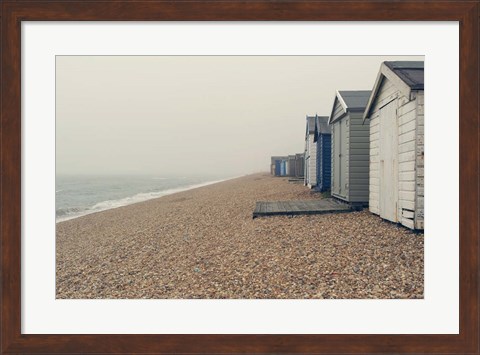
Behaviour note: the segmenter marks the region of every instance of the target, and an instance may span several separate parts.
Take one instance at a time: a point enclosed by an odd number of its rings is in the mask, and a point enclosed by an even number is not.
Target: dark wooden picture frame
[[[1,354],[26,353],[282,353],[388,353],[479,353],[479,134],[479,1],[336,1],[301,0],[297,1],[257,0],[247,1],[174,1],[128,0],[97,1],[67,0],[4,0],[1,4],[1,164],[0,168],[1,180]],[[460,280],[460,333],[456,335],[53,335],[35,335],[21,334],[21,86],[21,21],[84,21],[94,21],[274,21],[458,21],[460,25]]]

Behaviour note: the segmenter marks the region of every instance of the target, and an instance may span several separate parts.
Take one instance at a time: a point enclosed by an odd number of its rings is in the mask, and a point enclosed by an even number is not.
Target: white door
[[[380,216],[393,222],[398,222],[398,215],[397,211],[398,199],[398,124],[396,114],[397,101],[395,100],[380,108],[380,144],[379,148],[380,166]]]

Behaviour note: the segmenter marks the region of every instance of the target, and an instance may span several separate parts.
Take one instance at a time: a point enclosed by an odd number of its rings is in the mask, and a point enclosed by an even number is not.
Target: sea
[[[128,205],[211,184],[230,179],[235,176],[110,176],[56,176],[55,198],[56,202],[56,223],[93,213]]]

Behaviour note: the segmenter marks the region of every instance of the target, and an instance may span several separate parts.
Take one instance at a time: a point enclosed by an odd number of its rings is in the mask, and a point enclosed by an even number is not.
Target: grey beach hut
[[[337,91],[335,97],[329,121],[332,132],[332,178],[331,195],[344,201],[355,207],[367,206],[369,199],[369,119],[363,120],[364,113],[371,91],[364,90],[360,91]]]

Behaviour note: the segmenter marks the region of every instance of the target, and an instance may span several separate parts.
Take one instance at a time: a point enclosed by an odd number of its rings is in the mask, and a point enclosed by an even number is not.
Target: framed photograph
[[[479,91],[479,1],[438,2],[212,1],[4,1],[1,5],[1,240],[2,246],[1,353],[440,353],[479,354]]]

